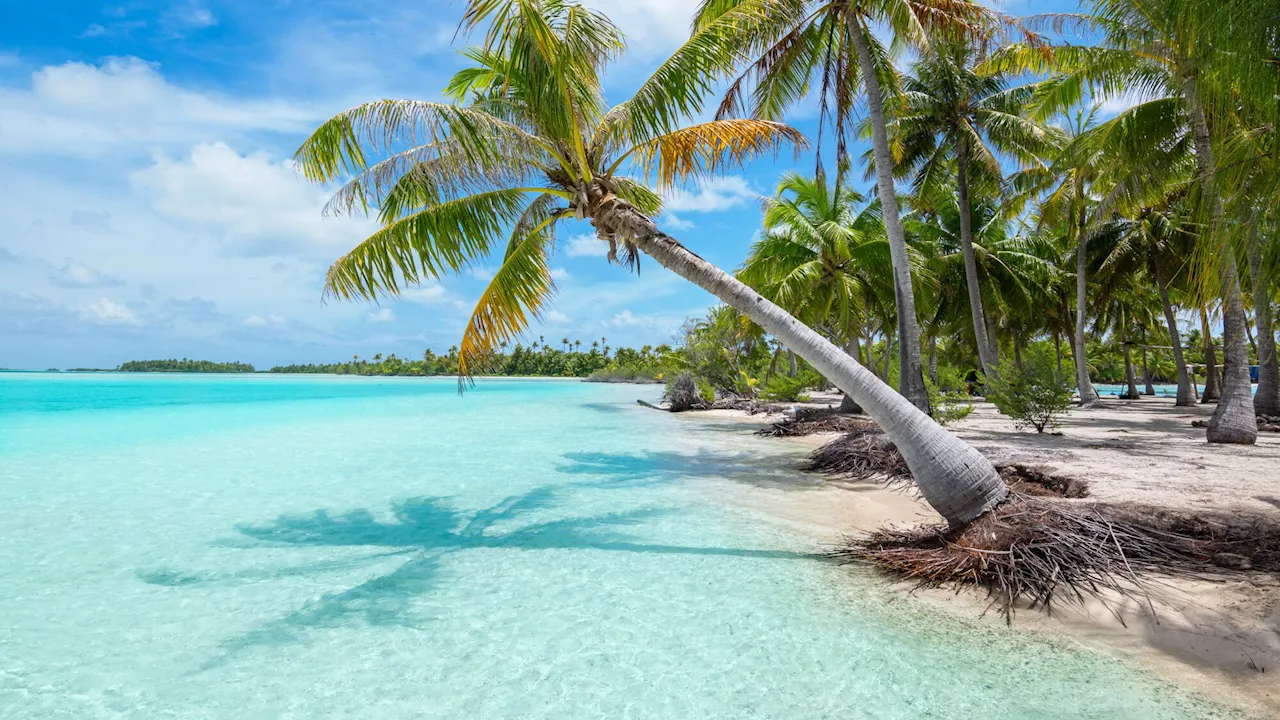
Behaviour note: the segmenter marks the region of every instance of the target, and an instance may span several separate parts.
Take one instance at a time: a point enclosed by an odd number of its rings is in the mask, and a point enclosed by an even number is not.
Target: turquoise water
[[[0,559],[0,718],[1103,718],[1202,718],[1226,716],[1116,659],[990,624],[937,616],[865,574],[816,559],[814,540],[762,521],[745,505],[722,502],[726,493],[759,486],[805,493],[790,447],[636,407],[636,397],[654,398],[655,388],[559,382],[485,381],[461,399],[452,380],[286,377],[2,374],[0,383]]]
[[[1095,384],[1095,391],[1102,396],[1118,396],[1128,391],[1127,385],[1119,384]],[[1155,397],[1169,397],[1173,398],[1177,396],[1177,384],[1154,384]],[[1145,389],[1143,384],[1140,380],[1137,387],[1140,393]],[[1197,384],[1197,392],[1202,393],[1205,386],[1201,384]],[[1252,390],[1256,395],[1257,385],[1252,385]]]

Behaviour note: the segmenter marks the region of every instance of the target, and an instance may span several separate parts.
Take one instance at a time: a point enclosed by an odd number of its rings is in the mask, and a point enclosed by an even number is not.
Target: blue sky
[[[380,352],[413,355],[454,345],[485,279],[485,270],[428,284],[382,306],[321,302],[322,275],[330,262],[369,233],[369,220],[322,218],[326,189],[304,184],[287,161],[298,144],[321,120],[355,103],[383,97],[434,99],[458,64],[454,31],[463,6],[460,0],[411,2],[191,0],[107,3],[53,0],[42,3],[7,3],[0,29],[0,285],[0,368],[111,367],[127,359],[180,356],[271,364],[333,360]],[[637,277],[606,263],[587,226],[566,225],[553,263],[561,293],[533,337],[608,338],[613,346],[669,342],[685,317],[703,312],[712,299],[650,262]],[[729,269],[741,262],[759,221],[757,199],[785,168],[812,169],[813,155],[786,155],[671,196],[662,225],[701,255]],[[592,0],[627,32],[631,51],[605,78],[610,99],[623,99],[685,36],[694,0]],[[1072,0],[1001,2],[1014,14],[1074,9]],[[813,107],[799,107],[790,121],[812,138],[815,132]]]

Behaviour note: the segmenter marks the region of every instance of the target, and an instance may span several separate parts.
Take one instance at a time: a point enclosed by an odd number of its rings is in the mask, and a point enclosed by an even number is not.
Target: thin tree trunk
[[[852,395],[846,392],[843,396],[838,412],[846,414],[861,414],[864,412],[861,406],[854,399]],[[846,354],[856,362],[858,357],[858,342],[857,333],[852,333],[850,338],[844,349]]]
[[[987,336],[990,343],[990,356],[995,364],[999,366],[1000,344],[998,336],[998,330],[994,316],[990,315],[986,315],[985,320],[987,328]]]
[[[788,377],[794,378],[798,375],[798,370],[796,356],[792,350],[788,349],[787,352],[789,367]]]
[[[1163,311],[1172,348],[1177,376],[1177,392],[1175,406],[1189,406],[1195,404],[1197,392],[1196,388],[1189,375],[1183,352],[1175,314],[1168,294],[1168,281],[1165,275],[1163,259],[1153,253],[1152,263]]]
[[[895,342],[895,338],[894,334],[887,334],[885,340],[885,346],[882,358],[883,367],[882,374],[883,379],[887,384],[890,380],[890,376],[892,353]]]
[[[1076,377],[1081,406],[1086,407],[1098,402],[1099,397],[1090,380],[1087,363],[1085,331],[1086,316],[1087,266],[1087,237],[1085,230],[1084,183],[1081,177],[1075,179],[1076,201],[1079,205],[1077,216],[1074,220],[1077,245],[1076,300],[1076,326],[1073,340]]]
[[[1254,410],[1256,415],[1280,416],[1280,367],[1277,362],[1276,346],[1270,298],[1272,285],[1270,273],[1263,265],[1256,229],[1248,250],[1248,259],[1253,289],[1253,295],[1257,328],[1257,354],[1259,370],[1259,379],[1253,401]]]
[[[1206,309],[1202,307],[1200,309],[1204,347],[1206,374],[1205,390],[1202,394],[1200,402],[1205,404],[1219,401],[1221,394],[1218,379],[1216,350],[1213,340],[1209,318]]]
[[[1141,350],[1141,355],[1144,384],[1144,390],[1143,394],[1149,396],[1155,396],[1156,394],[1148,362],[1148,350],[1146,346],[1146,337],[1144,330],[1142,339],[1143,343]]]
[[[998,371],[987,335],[986,323],[980,291],[979,279],[973,242],[971,208],[967,179],[968,157],[967,144],[961,139],[957,149],[957,195],[960,219],[961,246],[965,271],[966,283],[980,366],[984,373],[993,378],[998,377]]]
[[[929,340],[928,370],[930,382],[937,386],[937,337],[930,335]]]
[[[1140,398],[1136,383],[1136,376],[1134,367],[1131,356],[1131,348],[1129,343],[1126,339],[1123,343],[1123,351],[1125,366],[1127,389],[1123,399],[1135,400]]]
[[[953,526],[971,522],[1006,498],[1009,489],[984,455],[942,427],[826,339],[733,277],[684,248],[680,243],[657,230],[652,220],[632,207],[616,200],[593,216],[605,219],[621,236],[633,239],[637,247],[668,269],[738,309],[779,340],[793,349],[855,400],[877,422],[902,453],[925,500]]]
[[[1053,341],[1055,349],[1057,373],[1062,376],[1063,368],[1063,355],[1059,330],[1053,330]]]
[[[1225,372],[1222,393],[1206,433],[1209,443],[1256,444],[1257,432],[1245,334],[1245,312],[1235,254],[1229,240],[1223,239],[1219,258],[1223,307]],[[1208,239],[1216,243],[1223,226],[1223,210],[1216,186],[1216,173],[1209,127],[1199,103],[1195,76],[1189,73],[1184,76],[1183,88],[1195,137],[1196,156],[1203,196],[1207,196],[1210,210]]]
[[[1014,352],[1014,362],[1015,366],[1019,372],[1023,372],[1024,370],[1022,355],[1022,344],[1020,338],[1017,334],[1014,334],[1013,340]]]
[[[888,141],[882,94],[865,27],[858,27],[849,33],[859,59],[867,96],[868,114],[871,126],[878,194],[881,201],[883,220],[890,249],[896,289],[895,296],[897,300],[905,362],[900,368],[902,393],[918,408],[927,413],[930,409],[921,366],[920,333],[915,304],[908,251],[896,198],[892,173],[894,167]]]

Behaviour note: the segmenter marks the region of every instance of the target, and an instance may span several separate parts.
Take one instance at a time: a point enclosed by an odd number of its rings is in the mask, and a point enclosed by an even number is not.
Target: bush
[[[1072,401],[1071,385],[1056,369],[1054,362],[1049,358],[1037,355],[1030,358],[1021,372],[1010,364],[1002,364],[999,379],[986,378],[987,398],[993,402],[1000,412],[1012,418],[1016,428],[1034,427],[1038,433],[1043,433],[1046,428],[1056,428],[1058,419],[1069,411]]]
[[[943,426],[962,420],[972,413],[973,407],[970,396],[962,390],[947,389],[935,384],[926,377],[925,383],[934,420]]]
[[[815,377],[815,373],[801,372],[794,378],[784,375],[775,375],[762,385],[759,394],[761,400],[772,402],[806,402],[811,398],[802,392],[807,388],[811,387],[821,382],[820,376]]]

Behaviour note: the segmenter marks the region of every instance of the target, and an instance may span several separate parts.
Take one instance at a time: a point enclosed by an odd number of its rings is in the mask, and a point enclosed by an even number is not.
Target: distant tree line
[[[150,360],[138,360],[125,362],[116,369],[122,372],[170,372],[193,373],[250,373],[255,372],[254,366],[248,363],[234,362],[216,362],[205,360],[184,359]]]

